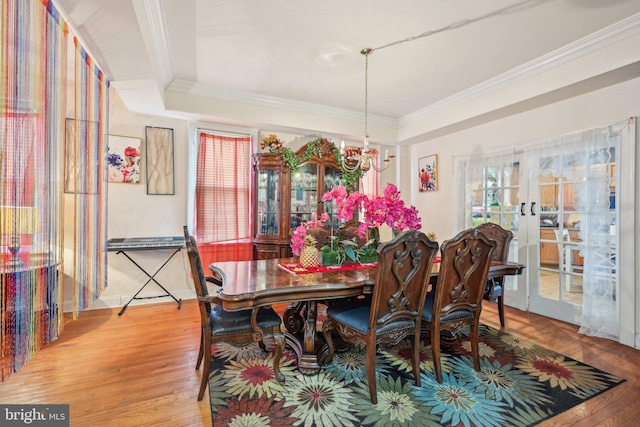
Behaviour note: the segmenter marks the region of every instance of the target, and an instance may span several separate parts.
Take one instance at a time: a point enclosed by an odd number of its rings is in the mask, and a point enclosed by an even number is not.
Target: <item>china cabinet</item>
[[[254,259],[286,258],[292,256],[290,240],[293,230],[303,222],[313,220],[314,213],[318,219],[325,212],[329,214],[332,226],[337,227],[335,201],[321,202],[324,193],[341,184],[341,175],[334,153],[335,146],[323,138],[303,146],[294,153],[300,162],[294,170],[289,170],[289,164],[282,154],[259,153],[254,155],[253,162],[255,184],[254,211],[255,215],[253,243],[254,247]],[[312,143],[314,150],[309,150]]]

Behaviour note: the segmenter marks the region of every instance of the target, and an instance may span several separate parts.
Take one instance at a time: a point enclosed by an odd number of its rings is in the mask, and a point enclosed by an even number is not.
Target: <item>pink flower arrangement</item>
[[[376,229],[384,223],[396,231],[402,231],[421,228],[421,219],[418,215],[417,209],[413,206],[405,206],[404,202],[400,197],[400,193],[395,185],[389,183],[383,191],[383,195],[374,198],[370,198],[363,194],[356,192],[349,194],[344,186],[338,186],[327,192],[322,196],[322,201],[335,200],[337,208],[336,218],[347,222],[352,220],[356,209],[362,209],[364,213],[364,221],[360,222],[359,226],[355,233],[359,237],[364,239],[368,238],[368,229]],[[300,252],[304,246],[304,238],[307,234],[307,229],[324,225],[329,219],[329,215],[324,212],[319,220],[313,214],[313,220],[305,222],[298,226],[292,235],[291,244],[292,251],[295,256],[299,256]]]
[[[353,217],[355,210],[361,208],[364,212],[364,220],[360,224],[356,234],[362,238],[366,238],[368,228],[377,228],[384,223],[396,231],[402,231],[421,228],[421,219],[418,215],[417,209],[413,206],[405,206],[404,202],[400,197],[400,193],[395,185],[389,183],[383,191],[383,195],[372,199],[360,193],[355,192],[348,195],[345,188],[341,186],[336,187],[323,195],[322,201],[335,200],[337,207],[337,218],[349,222]]]
[[[295,256],[299,256],[301,251],[304,246],[304,238],[307,234],[307,229],[322,226],[329,220],[329,216],[327,213],[323,213],[318,221],[315,212],[311,221],[304,222],[295,229],[291,241],[291,245],[292,251]]]

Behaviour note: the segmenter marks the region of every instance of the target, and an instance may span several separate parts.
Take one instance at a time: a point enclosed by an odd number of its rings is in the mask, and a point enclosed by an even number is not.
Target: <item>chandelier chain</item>
[[[363,49],[362,53],[365,55],[365,126],[364,141],[365,145],[368,144],[368,136],[369,138],[368,131],[368,62],[369,54],[371,53],[371,49],[367,48],[368,49]]]
[[[384,166],[380,167],[376,165],[376,160],[378,156],[378,151],[374,149],[369,149],[368,118],[368,57],[374,50],[370,48],[363,48],[360,53],[365,56],[365,80],[364,113],[365,117],[364,124],[364,147],[357,152],[350,150],[345,153],[344,140],[341,145],[340,153],[344,155],[341,160],[343,169],[349,172],[354,172],[360,169],[363,174],[372,169],[379,172],[387,169],[390,165],[391,159],[395,156],[389,156],[386,152],[384,160]]]

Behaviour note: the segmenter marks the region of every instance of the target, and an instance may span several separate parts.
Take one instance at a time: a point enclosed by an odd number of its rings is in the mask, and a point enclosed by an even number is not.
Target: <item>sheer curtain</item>
[[[617,162],[615,157],[619,150],[619,126],[609,126],[552,138],[523,150],[523,156],[526,160],[530,179],[536,179],[541,176],[563,177],[569,182],[575,182],[575,199],[574,206],[581,219],[577,226],[579,230],[578,235],[582,241],[578,244],[579,254],[584,257],[582,318],[579,332],[589,335],[604,337],[617,340],[619,336],[619,312],[616,298],[617,286],[615,236],[612,232],[612,226],[615,222],[615,211],[611,210],[610,188],[614,174],[611,168]]]
[[[465,190],[456,192],[453,228],[452,235],[458,231],[474,225],[474,215],[479,215],[471,207],[482,207],[481,216],[489,205],[487,191],[499,192],[504,191],[502,187],[511,184],[505,178],[506,174],[519,173],[519,168],[515,167],[519,158],[515,155],[514,150],[509,151],[489,152],[476,152],[469,156],[459,156],[454,159],[456,173],[454,174],[455,188],[461,188]],[[511,201],[510,194],[496,194],[496,199],[500,201],[503,211],[507,214],[508,208],[505,202]],[[488,170],[500,171],[499,176],[503,181],[491,183],[488,177]],[[512,224],[514,231],[518,228],[516,223]],[[514,219],[518,221],[517,214]],[[477,196],[481,194],[481,199]]]
[[[216,261],[235,261],[252,259],[251,231],[252,227],[251,202],[251,167],[252,139],[248,136],[229,136],[200,131],[198,135],[198,144],[196,166],[195,212],[195,234],[204,264]]]
[[[622,237],[617,232],[620,203],[615,200],[621,196],[618,190],[612,200],[611,188],[618,181],[615,165],[620,165],[620,135],[629,127],[629,121],[624,121],[605,127],[578,132],[529,143],[518,148],[517,157],[513,152],[477,153],[455,159],[455,173],[456,187],[466,189],[457,193],[455,203],[455,226],[459,229],[469,226],[471,222],[474,190],[482,179],[478,174],[485,168],[512,164],[517,160],[521,162],[520,171],[528,171],[528,176],[522,178],[538,182],[540,177],[550,176],[563,178],[568,182],[574,182],[573,207],[581,219],[578,232],[581,242],[577,243],[580,255],[584,257],[583,286],[583,300],[580,333],[619,340],[620,309],[618,239]]]

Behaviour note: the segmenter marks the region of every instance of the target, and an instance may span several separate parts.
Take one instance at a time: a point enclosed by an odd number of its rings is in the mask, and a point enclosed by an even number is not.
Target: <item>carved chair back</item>
[[[432,314],[432,323],[441,323],[441,329],[456,331],[465,324],[477,321],[481,310],[481,302],[484,292],[492,256],[496,243],[479,230],[471,228],[460,233],[452,239],[445,241],[441,247],[441,264],[435,291]],[[455,312],[454,316],[447,316]]]
[[[438,248],[437,242],[429,240],[424,233],[416,230],[410,230],[402,233],[392,240],[381,244],[378,249],[378,266],[375,285],[371,303],[372,305],[369,322],[369,330],[382,330],[389,324],[403,320],[414,322],[420,319],[427,292],[434,258]]]
[[[496,246],[493,252],[492,259],[493,261],[506,262],[508,261],[510,243],[513,238],[513,233],[509,230],[505,229],[497,224],[488,222],[479,225],[475,228],[481,231],[490,239],[496,241]]]

